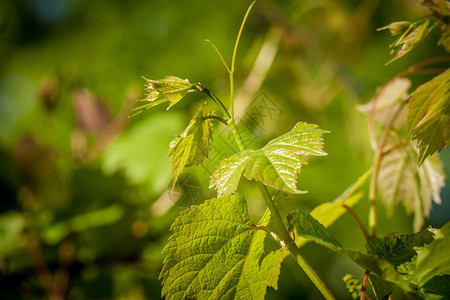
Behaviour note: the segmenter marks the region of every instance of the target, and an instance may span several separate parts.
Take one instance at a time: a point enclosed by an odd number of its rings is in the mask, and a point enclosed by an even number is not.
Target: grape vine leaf
[[[296,185],[297,181],[297,177],[301,170],[301,166],[307,162],[302,156],[321,156],[328,155],[322,150],[323,144],[323,140],[322,135],[328,131],[320,130],[317,125],[304,122],[299,122],[294,126],[292,130],[268,142],[262,149],[256,150],[244,150],[223,160],[215,171],[211,176],[210,187],[215,187],[219,196],[225,195],[229,195],[236,191],[242,174],[249,180],[256,180],[261,182],[266,185],[291,193],[305,193],[305,191],[298,190]]]
[[[409,96],[407,92],[411,85],[410,80],[403,78],[395,77],[395,78],[386,83],[383,87],[381,87],[373,99],[364,105],[358,107],[358,109],[368,114],[376,120],[385,125],[386,125],[392,122],[392,127],[397,128],[406,125],[406,114],[405,110],[401,110],[399,114],[396,113],[402,104]],[[394,116],[396,120],[393,120]]]
[[[412,257],[416,255],[414,247],[422,247],[430,243],[434,240],[433,233],[426,229],[416,233],[412,233],[403,235],[399,235],[396,233],[392,233],[380,238],[372,238],[367,242],[366,247],[368,253],[375,255],[390,262],[395,266],[397,266],[407,261],[411,260]]]
[[[419,163],[422,164],[425,158],[449,145],[450,141],[450,68],[438,76],[420,86],[411,94],[411,98],[408,104],[408,115],[407,136],[418,140],[419,154]]]
[[[342,247],[338,241],[332,236],[324,226],[309,214],[299,211],[291,213],[293,217],[292,222],[295,226],[296,234],[307,238],[338,253],[344,254],[362,267],[381,277],[386,281],[396,285],[406,293],[412,292],[410,285],[396,269],[394,265],[389,262],[374,255],[364,253],[358,250],[346,248]]]
[[[398,148],[392,147],[401,141],[398,137],[392,136],[388,145],[387,149],[392,148],[389,152],[384,155],[381,161],[378,177],[378,187],[383,201],[387,207],[389,213],[391,213],[395,204],[402,203],[409,213],[414,212],[414,227],[415,231],[420,230],[424,223],[424,218],[428,216],[431,209],[431,201],[441,204],[440,192],[445,183],[445,177],[443,171],[443,167],[437,155],[430,156],[420,167],[417,163],[418,152],[416,148],[410,143]]]
[[[171,227],[173,233],[168,244],[163,251],[166,255],[160,277],[163,281],[162,295],[169,299],[190,299],[194,298],[205,299],[263,299],[265,295],[267,286],[271,286],[276,289],[282,258],[279,245],[275,243],[267,232],[258,228],[249,218],[245,199],[237,194],[227,197],[209,199],[202,204],[183,210]]]
[[[176,139],[172,140],[169,146],[169,156],[172,155],[172,159],[173,169],[172,167],[173,179],[172,190],[185,167],[193,166],[199,164],[208,156],[210,148],[210,143],[213,133],[213,124],[211,119],[205,119],[203,113],[204,103],[196,113],[182,134],[176,136]],[[215,114],[211,111],[208,116]]]
[[[155,80],[148,79],[143,77],[147,82],[146,87],[147,93],[146,98],[137,101],[144,102],[150,102],[140,106],[131,110],[137,112],[130,116],[130,117],[134,116],[150,108],[169,101],[169,107],[168,105],[167,110],[180,101],[188,92],[197,91],[195,87],[197,85],[190,83],[187,79],[183,79],[173,76],[167,76],[163,79]]]
[[[440,236],[429,244],[423,247],[417,248],[417,257],[415,270],[412,274],[412,278],[420,287],[427,283],[431,279],[435,276],[450,275],[450,258],[449,254],[450,244],[450,221],[440,229]]]

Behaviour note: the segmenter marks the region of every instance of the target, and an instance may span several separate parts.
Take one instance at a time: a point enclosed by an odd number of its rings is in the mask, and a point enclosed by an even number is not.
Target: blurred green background
[[[1,0],[0,5],[0,295],[1,299],[159,299],[161,287],[158,277],[164,257],[161,252],[170,235],[169,226],[182,209],[214,195],[208,188],[208,178],[220,160],[236,150],[222,125],[216,125],[212,152],[202,167],[187,169],[170,198],[167,190],[171,185],[171,167],[167,144],[186,126],[196,109],[206,99],[191,94],[168,112],[160,106],[131,119],[127,118],[137,99],[144,97],[144,81],[141,77],[157,79],[170,75],[201,82],[227,103],[228,77],[216,54],[203,39],[211,39],[229,62],[236,34],[249,1],[97,0]],[[429,13],[414,0],[366,1],[297,0],[289,1],[259,0],[247,23],[237,56],[236,75],[238,90],[236,112],[251,147],[259,147],[272,138],[289,130],[299,121],[312,122],[329,131],[325,138],[326,157],[311,159],[299,178],[299,188],[308,190],[309,194],[292,197],[299,208],[309,211],[320,203],[332,201],[371,166],[373,155],[368,138],[367,117],[356,109],[357,105],[369,101],[380,86],[415,62],[445,53],[435,44],[439,36],[437,30],[411,53],[389,66],[383,66],[390,59],[388,45],[393,41],[388,32],[376,32],[377,28],[399,20],[414,20]],[[346,259],[314,244],[302,248],[311,264],[340,299],[349,298],[341,278],[349,272],[361,279],[364,271]],[[321,299],[320,293],[288,258],[283,264],[278,291],[268,289],[268,299]],[[389,217],[380,205],[379,235],[395,232],[412,232],[412,217],[400,207]],[[345,246],[363,249],[364,240],[353,220],[347,214],[330,228]],[[450,190],[448,186],[442,191],[443,205],[433,207],[428,224],[440,226],[450,219]],[[250,213],[257,218],[265,208],[251,184],[243,183],[241,190],[248,197]],[[368,207],[365,195],[355,208],[366,223]],[[450,153],[448,149],[441,152],[446,174],[450,178]],[[431,77],[413,76],[413,88]]]

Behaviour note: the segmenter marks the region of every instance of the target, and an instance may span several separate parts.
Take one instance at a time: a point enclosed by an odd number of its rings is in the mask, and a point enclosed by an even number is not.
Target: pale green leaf
[[[418,140],[419,154],[419,163],[423,162],[425,158],[449,145],[450,141],[450,70],[448,70],[420,86],[411,94],[411,98],[408,104],[408,117],[407,136]]]
[[[396,77],[380,88],[375,97],[368,103],[359,107],[360,110],[370,115],[374,119],[385,125],[390,124],[395,128],[396,128],[406,125],[406,111],[402,110],[398,114],[398,110],[402,104],[409,96],[407,92],[411,85],[411,83],[408,79]]]
[[[323,144],[323,140],[322,136],[326,131],[319,129],[317,125],[300,122],[294,126],[292,130],[285,134],[268,142],[262,149],[256,150],[245,150],[223,160],[211,177],[210,186],[216,188],[219,196],[224,195],[229,195],[236,191],[242,174],[249,180],[258,180],[264,184],[286,192],[297,193],[305,193],[297,189],[297,177],[301,170],[301,166],[306,163],[304,156],[322,156],[327,154],[322,150]]]
[[[271,241],[275,244],[267,232],[259,229],[249,218],[245,200],[240,196],[236,194],[231,196],[207,200],[203,204],[184,210],[171,227],[173,233],[168,244],[164,250],[166,256],[163,269],[160,276],[163,280],[163,285],[162,295],[169,299],[263,299],[268,285],[276,288],[282,257],[280,251],[273,245],[269,247],[267,241]]]
[[[450,257],[449,253],[450,245],[450,223],[448,223],[442,227],[440,231],[441,237],[433,241],[429,245],[417,249],[417,258],[415,271],[411,274],[413,279],[419,286],[422,286],[435,276],[450,275]]]
[[[403,147],[394,148],[383,156],[380,166],[378,177],[378,186],[382,200],[388,208],[390,214],[396,204],[403,204],[409,213],[414,212],[414,225],[415,231],[420,230],[424,223],[424,218],[428,216],[431,209],[431,202],[441,203],[440,192],[445,183],[445,179],[443,171],[443,167],[436,154],[431,156],[420,166],[417,164],[418,150],[409,143]],[[399,139],[393,136],[387,148],[399,143]]]
[[[169,148],[169,155],[172,155],[173,173],[173,181],[172,190],[180,175],[183,171],[185,167],[193,166],[199,164],[208,156],[210,148],[210,143],[213,133],[213,124],[211,119],[204,119],[203,110],[204,105],[202,105],[198,111],[197,111],[187,127],[182,134],[178,135],[175,139],[171,141]],[[211,112],[208,116],[213,114]]]

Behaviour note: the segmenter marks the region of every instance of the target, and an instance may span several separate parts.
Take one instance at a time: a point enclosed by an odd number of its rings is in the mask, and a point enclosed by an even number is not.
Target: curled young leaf
[[[390,46],[391,50],[391,54],[395,54],[394,58],[393,58],[386,64],[389,64],[406,54],[410,51],[426,38],[431,31],[434,27],[428,18],[424,21],[417,21],[411,24],[397,40]]]
[[[256,150],[245,150],[238,153],[223,160],[211,177],[210,186],[216,188],[219,196],[224,195],[230,195],[236,191],[242,174],[249,180],[258,180],[264,184],[286,192],[297,193],[305,193],[305,191],[298,190],[296,185],[297,181],[297,177],[301,170],[301,166],[307,162],[302,156],[322,156],[327,155],[323,150],[323,140],[322,135],[328,131],[320,130],[317,125],[304,122],[298,122],[292,130],[285,134],[268,142],[262,149]]]
[[[403,33],[411,26],[411,22],[405,21],[397,21],[399,22],[394,22],[384,27],[376,29],[379,31],[388,29],[390,32],[392,36],[394,36],[399,35]]]
[[[147,82],[146,87],[147,93],[146,98],[138,101],[145,102],[150,102],[140,106],[133,109],[136,113],[133,116],[140,113],[145,110],[163,103],[169,102],[168,110],[174,105],[180,101],[187,93],[192,91],[196,91],[195,84],[190,83],[187,79],[183,79],[173,76],[168,76],[163,79],[157,80],[153,80],[144,78]]]
[[[185,167],[193,166],[199,164],[208,156],[210,148],[210,143],[213,133],[213,124],[211,119],[204,119],[203,109],[204,105],[202,105],[196,113],[182,134],[178,135],[175,139],[171,141],[169,148],[169,155],[172,155],[173,173],[173,181],[172,190],[177,181],[178,178],[183,171]],[[211,112],[208,116],[213,115],[215,112]]]

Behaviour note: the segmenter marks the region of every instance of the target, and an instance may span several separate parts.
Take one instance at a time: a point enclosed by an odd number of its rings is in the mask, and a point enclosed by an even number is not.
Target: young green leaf
[[[146,98],[138,101],[145,102],[150,102],[140,106],[133,109],[136,113],[133,116],[140,113],[145,110],[163,103],[169,102],[169,107],[168,105],[167,110],[177,103],[189,92],[193,91],[197,91],[194,84],[190,83],[186,78],[184,80],[174,76],[168,76],[163,79],[157,80],[153,80],[144,78],[147,82],[146,88],[147,92]]]
[[[215,187],[219,196],[225,195],[229,195],[236,191],[242,174],[249,180],[257,180],[266,185],[271,186],[279,190],[294,193],[306,193],[297,189],[297,177],[301,170],[301,166],[307,162],[302,156],[322,156],[327,154],[322,150],[323,144],[322,134],[328,132],[320,129],[319,130],[317,125],[300,122],[296,124],[292,130],[285,134],[268,142],[262,149],[256,150],[245,150],[223,160],[211,177],[210,187]]]
[[[439,237],[428,245],[417,249],[417,258],[415,271],[412,274],[412,278],[420,287],[427,283],[431,279],[435,276],[450,275],[450,258],[449,254],[450,244],[450,223],[448,223],[441,228]]]
[[[419,163],[423,163],[425,158],[449,145],[450,141],[450,69],[435,77],[431,80],[418,87],[411,95],[411,99],[408,105],[408,115],[407,136],[418,140],[419,154]]]
[[[276,289],[282,256],[276,244],[266,231],[260,230],[253,223],[248,216],[246,202],[240,195],[236,194],[228,197],[206,200],[203,204],[184,210],[171,227],[173,234],[168,245],[164,249],[166,256],[163,269],[160,276],[163,280],[163,285],[162,295],[169,299],[263,299],[265,295],[267,286],[271,286]],[[270,246],[267,242],[274,242]]]
[[[171,142],[169,148],[169,155],[172,155],[173,173],[173,180],[172,191],[178,179],[178,178],[183,171],[185,167],[193,166],[199,164],[208,156],[210,148],[210,143],[213,133],[213,124],[211,119],[204,119],[203,109],[204,105],[202,105],[196,113],[183,133],[179,135],[173,140]],[[214,114],[214,112],[208,113],[208,117]]]
[[[292,222],[294,225],[296,230],[296,234],[305,237],[334,251],[343,254],[347,256],[362,267],[381,277],[386,281],[396,285],[397,286],[407,293],[411,292],[412,290],[409,284],[395,268],[393,264],[372,254],[365,254],[358,250],[350,249],[341,247],[338,241],[331,235],[326,228],[309,214],[299,211],[291,214],[293,217]]]
[[[388,208],[388,212],[392,213],[393,207],[400,203],[404,205],[408,212],[414,212],[414,226],[416,232],[424,225],[424,218],[428,216],[431,209],[431,201],[441,204],[440,192],[445,183],[445,179],[443,171],[443,167],[436,154],[431,156],[420,166],[417,165],[418,152],[410,143],[402,147],[393,149],[384,155],[381,161],[378,177],[378,187],[380,191],[382,200]],[[398,138],[392,137],[391,146],[400,142]]]

